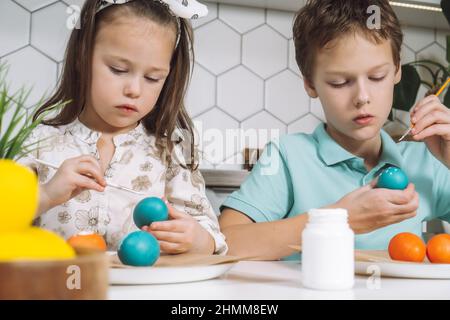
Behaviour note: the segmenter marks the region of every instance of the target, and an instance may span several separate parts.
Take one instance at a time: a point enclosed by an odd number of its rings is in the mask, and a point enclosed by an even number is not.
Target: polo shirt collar
[[[334,140],[330,137],[325,128],[325,124],[321,124],[314,130],[313,136],[318,144],[318,154],[327,166],[331,166],[352,159],[359,158],[342,147]],[[396,166],[401,168],[403,163],[403,159],[398,147],[394,140],[383,130],[380,131],[382,143],[382,152],[379,163],[376,167],[381,167],[388,164]]]

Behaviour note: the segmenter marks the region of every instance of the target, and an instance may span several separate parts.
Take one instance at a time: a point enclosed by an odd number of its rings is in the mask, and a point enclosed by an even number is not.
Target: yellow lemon
[[[75,257],[75,252],[71,246],[61,237],[49,231],[34,227],[31,227],[24,231],[7,232],[0,233],[0,262],[24,260],[55,260],[70,259]]]
[[[38,183],[37,178],[33,171],[24,166],[20,165],[13,161],[9,160],[0,159],[0,232],[24,230],[30,226],[36,212],[38,203]]]

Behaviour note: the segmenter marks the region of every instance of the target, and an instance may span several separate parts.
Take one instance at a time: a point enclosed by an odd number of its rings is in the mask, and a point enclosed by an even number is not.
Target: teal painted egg
[[[402,190],[406,189],[409,183],[409,180],[406,174],[398,167],[390,166],[382,171],[382,172],[379,176],[377,184],[377,188],[385,188],[389,189]]]
[[[134,209],[133,214],[133,219],[137,227],[140,228],[150,225],[152,222],[168,220],[168,209],[164,201],[157,197],[149,197],[145,198],[138,203]]]
[[[159,244],[157,240],[154,236],[147,232],[141,231],[135,231],[126,236],[121,242],[119,246],[118,252],[118,256],[121,262],[126,265],[135,266],[151,266],[156,262],[160,255],[160,248]]]

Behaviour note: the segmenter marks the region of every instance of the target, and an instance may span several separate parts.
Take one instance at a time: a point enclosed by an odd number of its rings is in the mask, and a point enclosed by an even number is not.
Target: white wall
[[[192,81],[186,102],[191,115],[204,129],[215,128],[221,131],[242,128],[276,129],[282,134],[294,132],[311,132],[320,121],[324,119],[320,104],[317,100],[311,100],[304,91],[301,77],[295,62],[291,26],[294,13],[210,3],[210,16],[194,22],[196,62]],[[51,92],[57,82],[62,63],[65,45],[71,30],[67,26],[73,19],[74,13],[67,5],[82,5],[83,0],[1,0],[0,5],[0,61],[7,61],[10,65],[9,79],[14,90],[23,85],[34,88],[29,100],[29,105],[36,103],[45,91]],[[429,29],[404,27],[405,43],[403,47],[403,63],[419,58],[431,58],[445,63],[445,33]],[[235,163],[240,160],[241,148],[237,146],[220,154],[205,154],[212,164],[205,160],[202,166],[215,168],[236,167],[240,165],[227,166],[222,163]],[[405,128],[409,121],[408,114],[398,112],[397,117]],[[262,147],[267,139],[247,144]]]

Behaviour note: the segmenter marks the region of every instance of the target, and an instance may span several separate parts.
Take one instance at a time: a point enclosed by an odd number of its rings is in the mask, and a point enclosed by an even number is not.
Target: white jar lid
[[[309,222],[347,222],[348,217],[348,213],[346,209],[340,208],[335,208],[331,209],[310,209],[308,212],[309,218]]]

